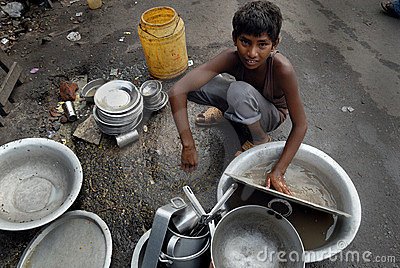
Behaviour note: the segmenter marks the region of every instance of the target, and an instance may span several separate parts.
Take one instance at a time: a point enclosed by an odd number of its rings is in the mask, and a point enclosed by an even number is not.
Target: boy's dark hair
[[[243,6],[235,13],[232,21],[233,29],[232,35],[235,40],[239,35],[244,33],[256,36],[259,36],[263,33],[267,33],[271,40],[274,44],[277,42],[282,24],[282,15],[278,6],[271,2],[267,1],[255,1],[247,3]]]

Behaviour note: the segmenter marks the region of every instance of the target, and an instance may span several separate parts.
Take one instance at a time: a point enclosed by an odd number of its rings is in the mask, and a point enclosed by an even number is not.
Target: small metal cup
[[[117,136],[116,137],[116,141],[119,148],[121,148],[134,142],[138,140],[139,138],[139,134],[137,130],[135,128],[134,130],[126,133],[121,134]]]
[[[73,102],[69,101],[65,101],[63,105],[63,109],[65,113],[68,120],[69,121],[76,121],[77,119],[77,115],[74,106]]]
[[[179,214],[172,218],[172,222],[177,231],[181,234],[186,234],[186,233],[191,231],[198,223],[200,219],[200,218],[197,214],[193,208],[191,204],[184,209],[182,213]]]

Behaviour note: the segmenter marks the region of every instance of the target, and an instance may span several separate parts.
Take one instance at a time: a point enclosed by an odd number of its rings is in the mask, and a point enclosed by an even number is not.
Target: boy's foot
[[[400,14],[397,12],[396,11],[393,2],[389,1],[383,1],[385,2],[381,2],[381,6],[384,12],[388,15],[392,17],[399,18],[400,18]]]
[[[210,107],[212,108],[209,108],[205,111],[197,115],[196,119],[195,120],[195,124],[198,126],[206,127],[218,125],[225,121],[226,120],[223,116],[222,112],[218,109],[214,107]]]
[[[269,135],[267,135],[267,138],[265,140],[257,142],[254,142],[254,143],[247,140],[241,147],[241,150],[239,150],[235,153],[235,157],[236,157],[241,154],[241,153],[250,149],[257,145],[258,145],[270,142],[272,141],[272,137]]]

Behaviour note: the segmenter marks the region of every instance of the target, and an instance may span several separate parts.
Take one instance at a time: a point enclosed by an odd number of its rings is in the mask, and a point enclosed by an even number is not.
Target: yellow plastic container
[[[146,11],[141,15],[141,19],[138,28],[138,34],[141,42],[149,72],[153,77],[161,79],[168,79],[173,78],[183,73],[188,68],[188,59],[186,46],[185,29],[183,20],[179,16],[173,8],[164,6],[152,8]]]
[[[88,5],[90,9],[97,9],[101,7],[102,5],[102,0],[87,0]]]

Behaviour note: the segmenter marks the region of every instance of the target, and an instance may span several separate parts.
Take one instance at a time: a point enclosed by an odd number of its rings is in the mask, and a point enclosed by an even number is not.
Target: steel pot
[[[201,251],[210,239],[210,235],[208,229],[204,229],[203,233],[198,236],[188,236],[180,234],[176,232],[169,228],[166,235],[166,250],[165,252],[169,255],[173,257],[184,257],[192,255]]]
[[[302,242],[297,232],[290,222],[279,214],[272,210],[261,206],[253,205],[247,205],[235,209],[226,214],[219,222],[212,238],[211,249],[211,256],[215,268],[221,268],[228,267],[232,268],[257,267],[278,267],[283,264],[287,267],[305,267],[305,263],[303,259],[304,249]]]

